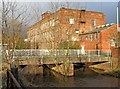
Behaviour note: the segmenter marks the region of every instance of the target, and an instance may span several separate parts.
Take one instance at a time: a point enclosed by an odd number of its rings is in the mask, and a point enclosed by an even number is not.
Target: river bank
[[[108,62],[100,64],[94,65],[89,66],[90,69],[95,72],[99,74],[106,75],[104,76],[109,76],[113,77],[120,78],[120,64],[118,59],[114,59],[113,61],[112,59],[112,63]]]
[[[104,69],[94,68],[90,68],[91,70],[99,74],[106,75],[104,76],[109,76],[113,77],[120,78],[120,69],[119,68],[110,72],[105,72],[105,70]]]

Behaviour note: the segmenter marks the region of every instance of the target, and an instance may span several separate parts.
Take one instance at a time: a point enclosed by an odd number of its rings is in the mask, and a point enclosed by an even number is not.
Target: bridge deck
[[[27,58],[23,57],[21,58],[15,58],[15,63],[18,65],[36,65],[51,64],[61,64],[66,62],[73,63],[78,63],[93,62],[105,62],[106,60],[106,62],[110,61],[110,58],[108,57],[80,57],[76,58],[78,57],[74,58],[76,57],[70,58],[51,58],[53,57],[45,58],[41,58],[35,57]]]

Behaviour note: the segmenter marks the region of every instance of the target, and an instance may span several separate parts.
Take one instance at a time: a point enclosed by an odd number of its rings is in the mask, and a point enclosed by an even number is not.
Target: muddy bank
[[[113,77],[120,78],[120,70],[110,71],[112,72],[106,72],[106,70],[97,68],[90,68],[91,70],[99,74],[106,75],[104,76],[109,76]]]
[[[109,76],[113,77],[120,78],[120,66],[117,65],[116,67],[111,66],[109,63],[102,63],[104,64],[93,65],[89,67],[91,70],[99,74],[106,75],[104,76]]]
[[[105,73],[101,75],[109,76],[113,77],[120,78],[120,70],[118,71],[114,71],[110,73]]]

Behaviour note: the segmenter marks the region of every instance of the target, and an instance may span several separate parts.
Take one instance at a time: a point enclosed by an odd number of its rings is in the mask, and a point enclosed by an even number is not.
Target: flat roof
[[[114,25],[116,24],[111,24],[107,25],[108,24],[99,26],[96,28],[92,30],[88,30],[83,33],[79,34],[80,35],[84,35],[94,33],[100,32],[101,31]]]

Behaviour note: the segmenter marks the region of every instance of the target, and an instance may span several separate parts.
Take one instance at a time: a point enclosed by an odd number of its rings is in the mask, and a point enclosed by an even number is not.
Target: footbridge
[[[78,63],[90,63],[95,62],[93,63],[97,62],[101,62],[99,63],[104,62],[109,62],[110,61],[110,57],[103,57],[99,56],[101,57],[95,56],[90,57],[86,56],[76,57],[72,56],[74,57],[20,57],[14,58],[14,60],[15,64],[20,65],[36,65],[51,64],[62,64],[66,62],[73,63],[73,64]]]
[[[102,52],[97,51],[97,55],[95,51],[94,53],[87,52],[84,54],[78,52],[78,50],[76,51],[71,50],[73,51],[69,51],[69,53],[66,53],[66,51],[63,51],[61,54],[60,50],[57,54],[57,51],[51,52],[43,51],[46,53],[39,52],[38,54],[38,52],[34,54],[33,53],[29,54],[30,53],[27,53],[28,51],[25,51],[25,53],[21,52],[18,52],[16,51],[13,56],[14,56],[14,63],[17,65],[25,65],[23,66],[32,65],[36,65],[41,66],[45,65],[51,69],[57,72],[58,72],[63,75],[72,76],[74,75],[74,64],[84,63],[85,64],[90,64],[88,63],[92,64],[99,63],[109,62],[111,61],[111,57],[107,54],[104,53],[104,56]],[[26,56],[26,52],[27,54]]]

